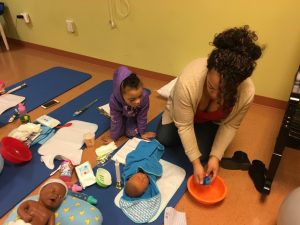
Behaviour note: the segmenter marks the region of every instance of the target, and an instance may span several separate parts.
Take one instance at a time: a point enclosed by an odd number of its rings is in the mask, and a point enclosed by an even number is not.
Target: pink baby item
[[[71,182],[72,175],[74,167],[71,161],[69,160],[65,160],[61,163],[60,174],[60,179],[64,181],[67,184]]]
[[[4,81],[1,81],[0,79],[0,95],[5,93],[5,85]]]

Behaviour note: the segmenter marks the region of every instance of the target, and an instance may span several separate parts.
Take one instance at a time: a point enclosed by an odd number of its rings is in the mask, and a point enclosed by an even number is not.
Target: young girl
[[[113,93],[110,98],[109,104],[110,108],[111,120],[111,138],[114,142],[120,137],[124,135],[129,137],[133,137],[139,135],[144,139],[148,140],[155,137],[155,133],[151,132],[145,132],[147,123],[147,115],[149,108],[149,95],[143,87],[143,85],[139,78],[126,67],[121,65],[114,73],[113,82]],[[104,142],[108,143],[112,140],[107,140]]]

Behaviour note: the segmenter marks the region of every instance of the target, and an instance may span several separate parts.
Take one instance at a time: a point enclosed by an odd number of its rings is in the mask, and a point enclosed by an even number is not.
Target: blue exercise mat
[[[46,179],[48,178],[51,172],[40,160],[40,156],[37,151],[40,146],[38,144],[31,147],[32,153],[32,160],[27,163],[19,165],[15,165],[5,162],[4,168],[0,176],[0,218],[31,192]],[[61,121],[62,124],[74,119],[95,123],[98,125],[98,129],[96,133],[96,137],[100,136],[105,131],[110,128],[110,120],[97,111],[98,106],[108,103],[112,90],[112,80],[107,80],[97,85],[86,92],[52,112],[49,115]],[[100,99],[88,109],[80,115],[76,117],[73,117],[73,113],[96,98]],[[55,169],[60,163],[61,161],[55,160]]]
[[[104,218],[103,225],[114,225],[118,224],[127,225],[132,225],[137,224],[132,221],[115,205],[114,200],[116,196],[120,190],[116,189],[114,185],[116,180],[115,174],[115,170],[114,161],[110,160],[103,168],[107,169],[111,173],[112,177],[113,183],[110,187],[106,188],[100,188],[99,186],[95,185],[89,187],[83,192],[87,194],[95,196],[98,200],[96,207],[100,210]],[[186,172],[186,176],[183,182],[177,191],[171,199],[167,205],[167,206],[174,207],[180,199],[186,190],[187,181],[188,177],[192,174],[193,170],[192,165],[186,156],[182,147],[178,146],[179,147],[167,148],[166,149],[162,159],[177,165],[183,168]],[[158,122],[160,121],[161,115],[159,115],[150,122],[147,127],[147,130],[155,132]],[[147,224],[152,225],[162,225],[164,218],[164,212],[163,210],[159,217],[153,222]],[[94,169],[95,175],[98,168],[97,165]]]
[[[109,103],[109,98],[112,93],[112,88],[113,84],[112,80],[106,80],[92,88],[83,94],[72,100],[49,114],[49,116],[59,120],[62,125],[72,120],[82,120],[82,121],[94,123],[98,125],[98,129],[96,133],[96,137],[100,136],[100,135],[110,127],[110,119],[101,114],[97,109],[97,107]],[[95,98],[99,100],[93,104],[86,110],[81,114],[77,116],[73,116],[74,112],[82,108],[88,104],[95,100]]]
[[[25,105],[28,113],[29,112],[38,107],[44,103],[58,96],[76,86],[91,78],[90,74],[85,73],[69,69],[60,67],[55,67],[40,73],[27,79],[17,83],[7,88],[8,91],[20,85],[25,82],[28,86],[22,89],[16,91],[11,94],[19,95],[25,97]],[[4,112],[0,117],[0,128],[7,124],[9,119],[14,113],[14,107]]]

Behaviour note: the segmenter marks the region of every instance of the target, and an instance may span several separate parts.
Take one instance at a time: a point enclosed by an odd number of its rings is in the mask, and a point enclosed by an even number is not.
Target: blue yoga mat
[[[136,224],[127,217],[114,203],[115,196],[118,194],[119,190],[115,188],[114,183],[113,185],[105,189],[101,188],[96,185],[91,186],[86,189],[84,193],[95,196],[98,200],[96,207],[100,210],[103,215],[104,220],[102,225],[114,225],[118,224],[127,225],[132,225]],[[186,186],[188,177],[192,174],[193,170],[192,165],[186,156],[182,147],[178,146],[179,147],[166,148],[165,152],[162,158],[167,161],[177,165],[181,167],[186,170],[186,176],[183,182],[175,194],[171,199],[167,205],[168,206],[174,207],[180,199],[186,190]],[[113,183],[116,179],[115,174],[115,170],[114,161],[110,160],[104,167],[106,169],[111,172]],[[155,132],[158,122],[160,121],[161,115],[159,115],[148,124],[147,130]],[[147,223],[150,225],[162,225],[164,218],[164,210],[158,218],[153,223]],[[94,174],[98,168],[97,165],[94,169]]]
[[[28,86],[24,88],[14,92],[12,93],[14,94],[26,97],[25,104],[27,112],[31,111],[46,102],[54,98],[76,86],[91,78],[90,74],[85,73],[69,69],[60,67],[54,67],[27,79],[17,83],[7,88],[9,90],[20,85],[25,82]],[[14,113],[14,108],[11,108],[3,113],[0,117],[0,128],[7,124],[9,119]]]
[[[51,172],[40,160],[40,155],[36,152],[41,145],[36,145],[31,148],[33,156],[31,161],[25,164],[19,165],[13,165],[5,162],[4,168],[0,176],[0,218],[31,192],[46,179],[48,178]],[[52,112],[49,115],[61,121],[62,124],[74,119],[81,120],[98,124],[98,129],[96,133],[96,137],[100,136],[105,131],[110,127],[110,120],[98,112],[96,108],[101,105],[108,103],[109,97],[112,92],[112,81],[108,80],[97,85],[86,92]],[[83,113],[77,117],[73,117],[73,113],[95,99],[96,98],[100,99]],[[55,160],[55,169],[59,165],[60,161]]]

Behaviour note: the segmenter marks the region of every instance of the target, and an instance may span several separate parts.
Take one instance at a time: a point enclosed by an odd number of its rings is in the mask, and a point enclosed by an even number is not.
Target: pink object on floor
[[[66,183],[70,183],[71,181],[73,170],[74,168],[71,161],[69,160],[65,160],[61,163],[60,174],[61,172],[60,177],[61,181],[62,180]]]
[[[80,185],[74,184],[73,183],[71,190],[74,192],[78,192],[82,191],[82,187]]]

